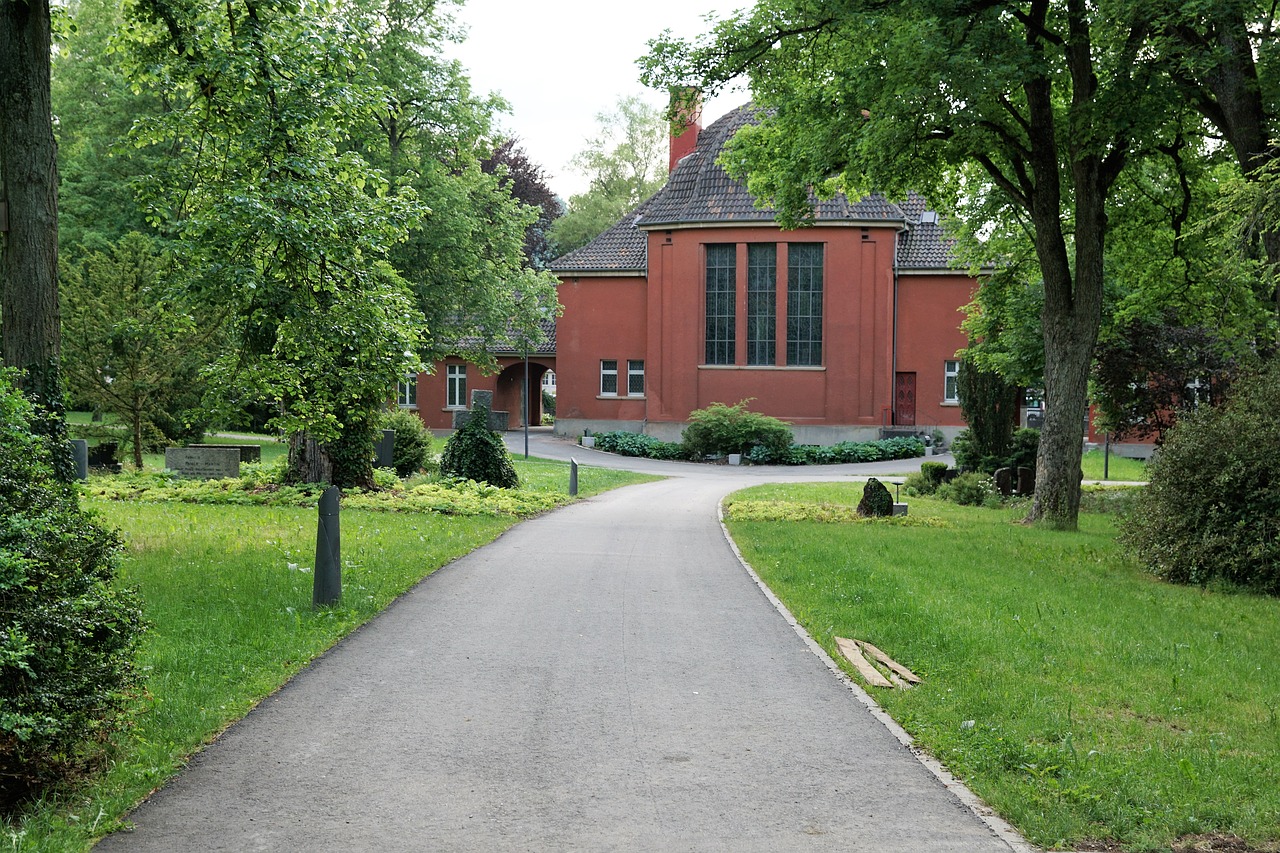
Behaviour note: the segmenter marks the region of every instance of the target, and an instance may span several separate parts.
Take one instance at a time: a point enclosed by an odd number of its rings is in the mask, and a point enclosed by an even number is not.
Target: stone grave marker
[[[237,478],[240,474],[241,453],[238,446],[209,446],[194,445],[186,447],[168,447],[165,452],[165,467],[182,477],[194,479],[214,479]]]

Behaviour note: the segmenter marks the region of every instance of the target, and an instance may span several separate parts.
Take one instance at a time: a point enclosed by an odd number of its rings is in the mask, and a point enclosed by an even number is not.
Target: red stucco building
[[[936,216],[917,195],[897,205],[876,194],[855,202],[842,197],[817,202],[813,225],[796,230],[780,230],[771,210],[758,208],[743,184],[730,179],[716,161],[725,142],[755,114],[742,107],[701,130],[695,123],[673,140],[673,171],[666,187],[588,245],[553,262],[563,309],[556,333],[557,432],[572,435],[621,428],[677,440],[691,411],[718,402],[730,404],[750,398],[749,408],[793,423],[798,443],[820,443],[877,438],[887,427],[953,434],[963,426],[955,391],[956,352],[965,345],[960,308],[971,301],[977,281],[950,266],[949,246]]]
[[[886,430],[955,433],[963,426],[956,390],[957,351],[966,345],[960,309],[971,301],[977,280],[956,268],[938,218],[918,195],[896,204],[876,194],[854,202],[842,196],[817,202],[812,226],[787,231],[715,162],[725,142],[756,114],[744,106],[702,129],[696,120],[672,140],[670,180],[664,188],[591,243],[552,262],[564,315],[547,327],[547,341],[529,355],[529,405],[522,402],[526,359],[515,346],[494,352],[502,369],[494,376],[456,358],[440,363],[401,389],[401,405],[414,408],[430,428],[449,429],[455,409],[466,407],[471,389],[493,390],[495,410],[509,412],[510,428],[541,422],[539,385],[545,373],[555,371],[557,392],[556,432],[567,436],[623,428],[677,441],[693,409],[750,399],[749,409],[790,421],[800,444],[879,438]]]

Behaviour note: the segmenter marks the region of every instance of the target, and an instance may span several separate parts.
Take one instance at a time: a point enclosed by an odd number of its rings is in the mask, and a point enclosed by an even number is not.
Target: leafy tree
[[[554,256],[554,247],[550,240],[549,233],[553,223],[562,213],[562,206],[557,196],[547,185],[547,176],[542,168],[531,161],[516,139],[510,138],[500,143],[490,156],[480,160],[480,167],[486,174],[497,175],[512,197],[538,211],[537,219],[525,229],[524,254],[526,264],[535,269],[545,269]]]
[[[441,43],[458,37],[433,0],[366,0],[365,14],[380,22],[365,32],[362,44],[384,93],[384,102],[356,137],[357,147],[371,163],[383,169],[394,185],[411,188],[431,212],[409,229],[407,239],[392,250],[391,263],[408,285],[427,328],[419,352],[425,363],[453,354],[485,366],[493,366],[492,346],[497,340],[540,340],[539,322],[556,313],[556,279],[525,259],[527,244],[534,260],[541,250],[528,241],[546,210],[526,203],[514,192],[511,170],[497,174],[491,117],[507,105],[495,97],[477,97],[459,63],[442,57]],[[485,172],[483,160],[494,160],[494,172]]]
[[[422,210],[410,192],[400,192],[349,146],[354,132],[386,103],[381,89],[365,75],[367,63],[358,48],[370,21],[324,8],[245,0],[223,4],[174,4],[164,0],[144,0],[133,6],[129,42],[134,83],[169,95],[170,111],[141,119],[134,128],[139,143],[167,146],[172,155],[164,167],[142,181],[153,223],[181,239],[181,257],[197,295],[208,304],[225,306],[233,346],[211,366],[228,407],[266,400],[280,407],[274,423],[290,435],[290,477],[294,480],[370,486],[372,479],[372,443],[377,417],[390,388],[413,367],[422,325],[408,286],[385,260]]]
[[[1099,425],[1119,437],[1154,437],[1159,444],[1178,418],[1200,405],[1216,405],[1222,402],[1239,368],[1225,341],[1211,329],[1203,326],[1180,326],[1169,316],[1162,322],[1134,320],[1127,323],[1111,338],[1099,344],[1094,371],[1095,398],[1099,407]]]
[[[1280,55],[1275,4],[1258,0],[1220,0],[1208,4],[1186,0],[1163,0],[1141,10],[1151,15],[1155,36],[1153,45],[1165,61],[1161,64],[1178,87],[1180,95],[1219,132],[1236,158],[1240,175],[1247,181],[1259,180],[1272,171],[1280,156]],[[1253,232],[1254,244],[1259,246],[1273,276],[1280,272],[1280,221]],[[1280,288],[1271,294],[1280,311]]]
[[[871,186],[897,196],[918,189],[943,204],[962,195],[985,197],[1006,223],[1021,223],[1034,247],[1038,277],[1043,281],[1046,420],[1039,451],[1036,494],[1028,518],[1062,528],[1075,528],[1079,510],[1079,472],[1088,374],[1103,313],[1104,263],[1111,192],[1126,169],[1150,154],[1145,142],[1159,139],[1169,122],[1170,88],[1143,55],[1153,25],[1125,0],[965,4],[866,0],[813,4],[800,0],[769,0],[716,26],[710,38],[695,46],[664,37],[651,43],[645,82],[666,87],[698,82],[711,89],[745,72],[758,104],[771,110],[762,124],[741,131],[724,156],[731,174],[746,178],[753,195],[774,201],[784,225],[801,224],[810,213],[810,191],[860,194]]]
[[[598,114],[599,134],[588,141],[587,147],[576,155],[571,164],[581,173],[591,179],[587,192],[570,197],[566,213],[553,224],[551,236],[559,253],[563,254],[585,245],[662,187],[667,180],[667,161],[668,125],[662,113],[637,96],[620,97],[615,110]]]
[[[194,409],[200,398],[200,371],[209,355],[208,333],[200,330],[195,315],[174,296],[172,260],[159,252],[151,239],[136,233],[125,236],[107,252],[93,252],[76,265],[64,264],[62,297],[63,309],[64,371],[71,393],[95,407],[116,414],[129,429],[135,467],[143,468],[144,434],[158,425],[171,426],[193,415],[182,408]]]
[[[51,90],[58,139],[60,256],[66,258],[77,253],[79,247],[103,251],[129,232],[152,233],[134,191],[135,177],[153,172],[164,152],[132,145],[128,134],[136,117],[163,112],[167,93],[135,92],[127,77],[123,56],[111,49],[111,39],[125,26],[120,0],[76,0],[68,5],[55,36],[57,48],[53,55]]]
[[[137,596],[115,584],[120,546],[117,536],[99,526],[79,508],[76,488],[55,475],[56,443],[32,432],[34,409],[15,388],[15,371],[0,371],[0,808],[101,759],[110,736],[124,724],[139,679],[132,655],[142,626]]]
[[[49,0],[0,0],[0,199],[6,200],[8,229],[0,244],[0,354],[4,363],[21,371],[18,381],[27,397],[37,404],[36,429],[62,443],[66,436],[61,385],[58,369],[60,345],[57,300],[57,169],[50,101],[51,14]],[[69,452],[60,455],[57,471],[68,480],[72,474]]]

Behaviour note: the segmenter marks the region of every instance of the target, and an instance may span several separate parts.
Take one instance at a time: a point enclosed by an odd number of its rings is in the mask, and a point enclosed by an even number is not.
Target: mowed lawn
[[[1280,601],[1243,592],[1170,586],[1142,572],[1117,546],[1114,518],[1086,513],[1078,533],[1044,531],[1017,523],[1024,511],[966,508],[928,499],[910,498],[912,520],[932,519],[932,526],[802,521],[734,521],[734,501],[856,505],[861,484],[759,487],[735,494],[728,503],[730,531],[748,561],[821,645],[838,660],[834,636],[868,640],[923,677],[923,685],[910,690],[870,689],[874,696],[919,742],[1037,845],[1070,848],[1090,840],[1120,841],[1129,850],[1166,850],[1176,837],[1229,833],[1269,849],[1280,836]],[[792,516],[805,516],[804,507],[791,507]]]

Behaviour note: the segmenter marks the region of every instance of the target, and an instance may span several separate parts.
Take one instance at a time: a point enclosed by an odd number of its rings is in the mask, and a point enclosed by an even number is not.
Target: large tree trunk
[[[60,346],[57,281],[57,182],[56,149],[51,120],[50,91],[50,9],[48,0],[0,0],[0,198],[7,202],[8,231],[0,236],[0,312],[3,324],[0,346],[4,364],[24,371],[18,383],[37,407],[36,429],[64,445],[66,432],[58,366]],[[60,476],[68,479],[73,475],[69,446],[65,454],[55,454]]]
[[[44,395],[57,387],[56,368],[59,351],[57,284],[57,176],[55,143],[51,123],[50,90],[50,29],[48,0],[5,0],[0,3],[0,186],[8,203],[8,232],[4,235],[0,260],[0,282],[3,286],[3,357],[6,364],[27,371],[23,389],[30,395]]]
[[[289,436],[288,468],[285,480],[291,483],[314,483],[331,484],[333,476],[333,461],[326,446],[316,441],[305,433],[298,433]]]

